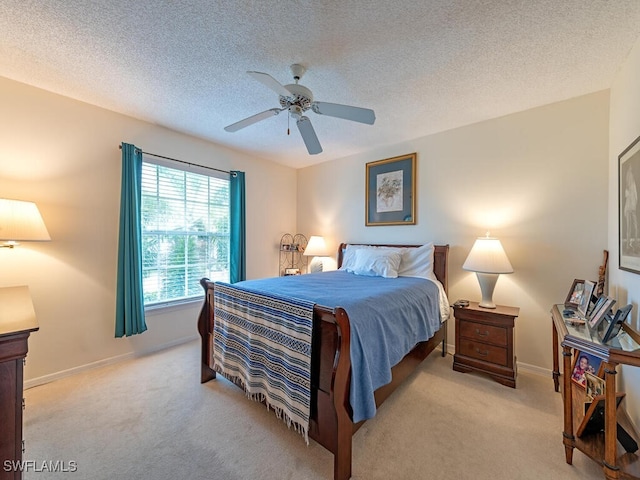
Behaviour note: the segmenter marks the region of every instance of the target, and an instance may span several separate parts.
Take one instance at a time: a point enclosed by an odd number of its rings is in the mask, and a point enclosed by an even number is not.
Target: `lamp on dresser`
[[[481,288],[482,300],[478,305],[484,308],[495,309],[496,305],[492,298],[494,290],[499,274],[504,274],[513,273],[513,269],[499,239],[490,236],[488,231],[486,236],[477,238],[462,268],[468,271],[476,272],[477,277]]]
[[[313,257],[309,265],[309,272],[311,273],[323,271],[324,266],[322,257],[326,257],[329,255],[324,238],[321,236],[311,236],[303,254],[305,256],[311,256]]]
[[[4,242],[1,247],[13,248],[21,241],[47,241],[51,240],[41,215],[35,203],[32,202],[0,198],[0,241]]]

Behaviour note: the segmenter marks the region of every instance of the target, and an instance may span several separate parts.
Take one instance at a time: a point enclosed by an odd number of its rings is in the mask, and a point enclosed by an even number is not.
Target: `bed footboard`
[[[215,378],[216,374],[211,365],[213,354],[213,325],[214,321],[213,308],[213,282],[210,282],[208,278],[201,278],[200,283],[205,292],[205,299],[198,318],[198,331],[201,338],[201,383],[205,383]]]
[[[354,431],[349,396],[351,373],[350,350],[350,328],[348,314],[341,308],[331,309],[317,305],[314,309],[311,362],[311,415],[309,429],[309,436],[334,454],[334,480],[347,480],[351,477],[352,443],[352,435]],[[198,331],[201,338],[201,383],[205,383],[217,377],[212,367],[213,350],[214,302],[214,283],[203,277],[200,283],[205,292],[205,299],[198,318]]]

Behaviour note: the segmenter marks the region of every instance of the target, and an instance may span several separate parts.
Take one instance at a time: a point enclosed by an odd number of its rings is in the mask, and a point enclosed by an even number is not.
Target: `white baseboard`
[[[517,362],[517,366],[519,371],[524,371],[535,374],[547,377],[552,380],[552,371],[549,369],[525,363]]]
[[[147,355],[195,340],[199,337],[195,335],[189,337],[185,337],[141,351],[133,352],[101,360],[43,376],[31,379],[24,382],[24,389],[35,387],[41,385],[86,371],[113,364],[137,357]],[[518,370],[524,371],[548,377],[551,377],[551,370],[533,365],[517,362]],[[451,344],[447,344],[447,353],[453,355],[455,351],[455,345]],[[437,346],[436,349],[441,350],[441,346]]]
[[[48,383],[86,371],[117,363],[137,357],[151,354],[163,350],[195,340],[199,336],[195,335],[193,336],[185,337],[163,344],[154,346],[144,350],[132,352],[112,357],[87,364],[35,378],[24,381],[24,389],[27,389]]]

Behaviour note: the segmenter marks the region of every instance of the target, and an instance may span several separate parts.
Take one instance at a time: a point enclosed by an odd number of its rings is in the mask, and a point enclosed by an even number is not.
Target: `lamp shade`
[[[321,236],[311,236],[304,252],[303,255],[308,256],[328,256],[329,254],[325,242],[324,238]]]
[[[486,237],[477,238],[467,258],[462,267],[464,270],[483,273],[501,274],[506,273],[513,273],[513,268],[498,238]]]
[[[45,224],[35,203],[31,202],[6,199],[0,199],[0,241],[8,241],[12,242],[25,241],[47,241],[51,240]]]

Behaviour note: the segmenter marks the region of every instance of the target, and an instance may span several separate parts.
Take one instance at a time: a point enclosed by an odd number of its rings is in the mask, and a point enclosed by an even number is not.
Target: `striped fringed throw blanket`
[[[248,397],[257,401],[263,401],[276,412],[277,416],[301,433],[308,445],[308,433],[310,405],[311,334],[312,330],[313,302],[242,289],[237,286],[216,282],[214,290],[214,369],[244,389]]]

